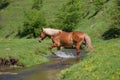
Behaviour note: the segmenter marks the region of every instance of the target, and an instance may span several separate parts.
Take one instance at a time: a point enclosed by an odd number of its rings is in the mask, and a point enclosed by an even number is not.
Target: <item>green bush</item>
[[[22,37],[27,36],[27,38],[35,37],[39,37],[38,36],[40,32],[40,28],[41,28],[46,25],[46,20],[45,19],[42,11],[39,11],[35,9],[34,9],[24,12],[25,17],[24,15],[25,19],[24,20],[24,26],[22,30],[23,31],[19,31],[19,35]]]
[[[65,31],[73,31],[75,27],[79,21],[80,17],[79,6],[77,3],[78,3],[78,0],[73,0],[75,1],[71,0],[66,4],[64,5],[63,6],[60,10],[61,11],[57,14],[57,18],[54,22],[54,26]]]
[[[10,2],[9,0],[0,0],[0,9],[2,9],[6,7]]]
[[[45,26],[46,26],[46,22],[44,14],[42,10],[42,0],[33,0],[33,2],[32,9],[24,12],[24,19],[23,26],[22,30],[19,30],[18,32],[18,36],[23,37],[25,37],[26,35],[27,38],[38,37],[40,33],[40,29]]]

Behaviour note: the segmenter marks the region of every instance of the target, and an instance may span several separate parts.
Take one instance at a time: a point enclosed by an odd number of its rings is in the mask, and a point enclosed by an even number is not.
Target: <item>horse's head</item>
[[[39,38],[39,42],[42,42],[43,39],[47,37],[47,35],[43,29],[44,28],[42,28]]]
[[[40,42],[45,38],[48,36],[49,37],[50,37],[57,34],[61,32],[62,30],[55,29],[51,28],[42,28],[40,35],[39,42]]]

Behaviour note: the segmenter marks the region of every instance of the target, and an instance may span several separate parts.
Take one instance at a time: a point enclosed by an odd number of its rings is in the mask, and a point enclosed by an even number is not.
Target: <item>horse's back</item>
[[[62,32],[60,35],[62,39],[64,38],[69,40],[70,39],[74,40],[75,39],[79,39],[84,38],[84,34],[85,35],[83,32],[77,31],[73,31],[75,32]]]
[[[84,40],[84,33],[79,31],[74,31],[76,32],[72,32],[72,38],[74,42],[80,42]]]
[[[84,34],[84,33],[79,31],[76,31],[72,32],[72,35],[75,36],[83,36]]]
[[[62,32],[61,35],[61,40],[62,40],[72,43],[76,42],[80,42],[84,40],[85,34],[85,33],[79,31],[76,31],[72,32]]]

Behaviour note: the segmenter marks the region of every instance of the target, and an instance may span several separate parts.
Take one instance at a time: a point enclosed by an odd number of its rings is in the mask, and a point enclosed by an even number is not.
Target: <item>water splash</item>
[[[56,52],[55,53],[57,57],[66,58],[76,58],[76,50],[74,49],[64,49]],[[82,49],[79,56],[81,57],[84,57],[86,52],[83,50]]]
[[[72,53],[67,53],[62,51],[58,51],[54,53],[56,54],[56,56],[64,58],[75,58],[76,56]]]

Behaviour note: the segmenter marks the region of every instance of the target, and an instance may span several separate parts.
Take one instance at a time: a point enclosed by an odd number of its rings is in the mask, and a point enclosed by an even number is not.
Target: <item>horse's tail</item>
[[[94,49],[92,45],[90,37],[86,34],[85,35],[85,39],[84,37],[85,43],[85,44],[91,52],[92,51],[94,50]]]

